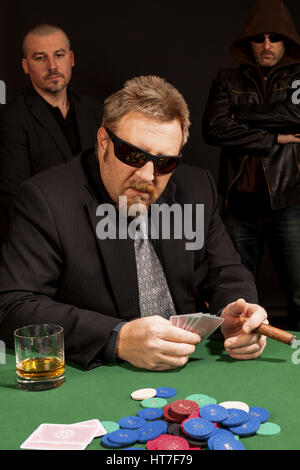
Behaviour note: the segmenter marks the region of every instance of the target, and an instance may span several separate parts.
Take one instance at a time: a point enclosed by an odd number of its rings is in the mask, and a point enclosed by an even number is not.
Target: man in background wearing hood
[[[221,70],[212,85],[203,120],[203,133],[205,141],[209,144],[221,146],[219,191],[223,197],[223,221],[245,265],[256,276],[263,252],[264,242],[267,242],[287,297],[289,328],[295,330],[300,328],[300,145],[300,106],[292,102],[296,79],[300,80],[300,40],[289,12],[281,0],[259,0],[254,6],[239,37],[231,46],[231,55],[241,66],[237,69]]]

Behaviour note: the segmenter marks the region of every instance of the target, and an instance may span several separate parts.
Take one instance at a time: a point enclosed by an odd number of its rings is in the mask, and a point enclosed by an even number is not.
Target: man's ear
[[[74,52],[72,50],[70,51],[71,63],[72,67],[76,66],[75,65],[75,61]]]
[[[22,67],[25,74],[29,74],[29,70],[27,60],[26,58],[22,58]]]
[[[104,158],[105,153],[108,145],[109,143],[109,138],[105,129],[102,125],[98,130],[97,135],[98,157],[98,158],[101,162]]]

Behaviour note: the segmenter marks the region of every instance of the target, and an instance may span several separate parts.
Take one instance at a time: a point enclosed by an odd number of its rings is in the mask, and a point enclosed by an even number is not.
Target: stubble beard
[[[46,83],[44,90],[51,94],[55,94],[60,92],[64,90],[66,88],[67,84],[65,78],[65,76],[56,72],[52,74],[48,74],[44,79]],[[57,79],[55,81],[48,85],[47,82],[49,78],[53,75],[58,75]]]

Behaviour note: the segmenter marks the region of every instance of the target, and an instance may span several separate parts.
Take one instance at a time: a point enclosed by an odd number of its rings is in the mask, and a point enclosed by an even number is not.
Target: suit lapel
[[[108,279],[118,312],[121,318],[129,319],[140,316],[139,307],[139,302],[137,278],[133,240],[129,239],[121,240],[107,238],[103,240],[99,239],[96,234],[97,226],[103,220],[104,216],[97,216],[96,213],[98,205],[96,199],[91,199],[86,205],[88,215],[92,228],[94,234],[96,238],[99,254],[103,261],[106,268]]]
[[[29,106],[30,111],[37,121],[46,129],[53,139],[58,149],[62,155],[63,160],[65,161],[73,159],[73,155],[70,147],[67,141],[55,119],[52,115],[43,99],[34,91],[29,91],[26,96],[27,102]]]
[[[160,238],[157,244],[157,248],[164,270],[177,313],[178,314],[195,312],[195,296],[193,284],[194,268],[194,255],[192,250],[186,250],[185,245],[187,241],[184,237],[184,232],[182,228],[182,237],[179,239],[174,239],[174,227],[171,222],[170,231],[170,239],[166,239]],[[175,184],[171,181],[166,190],[156,203],[161,204],[166,203],[169,207],[173,204],[180,201],[175,201]]]
[[[140,316],[138,287],[134,247],[134,242],[131,238],[122,240],[107,238],[103,240],[99,239],[97,235],[97,226],[106,216],[97,216],[97,209],[100,204],[107,203],[113,206],[113,202],[110,198],[102,182],[99,172],[99,166],[97,158],[93,152],[87,151],[83,154],[82,161],[83,167],[90,183],[86,188],[88,196],[86,204],[87,215],[97,243],[100,258],[102,259],[106,270],[111,293],[115,301],[117,310],[121,318],[130,319]],[[118,236],[118,231],[116,227],[116,233]]]

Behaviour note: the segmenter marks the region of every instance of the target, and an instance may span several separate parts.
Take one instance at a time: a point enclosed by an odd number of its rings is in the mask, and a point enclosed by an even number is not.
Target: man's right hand
[[[300,143],[300,136],[298,133],[297,135],[293,134],[283,135],[285,134],[278,134],[277,139],[277,143],[280,144],[296,143]]]
[[[136,367],[141,368],[160,371],[164,370],[173,369],[184,366],[188,361],[189,355],[193,353],[195,349],[195,345],[201,341],[200,336],[196,334],[174,326],[167,320],[159,316],[151,316],[137,319],[127,323],[122,327],[118,335],[117,350],[117,357],[130,363]]]

